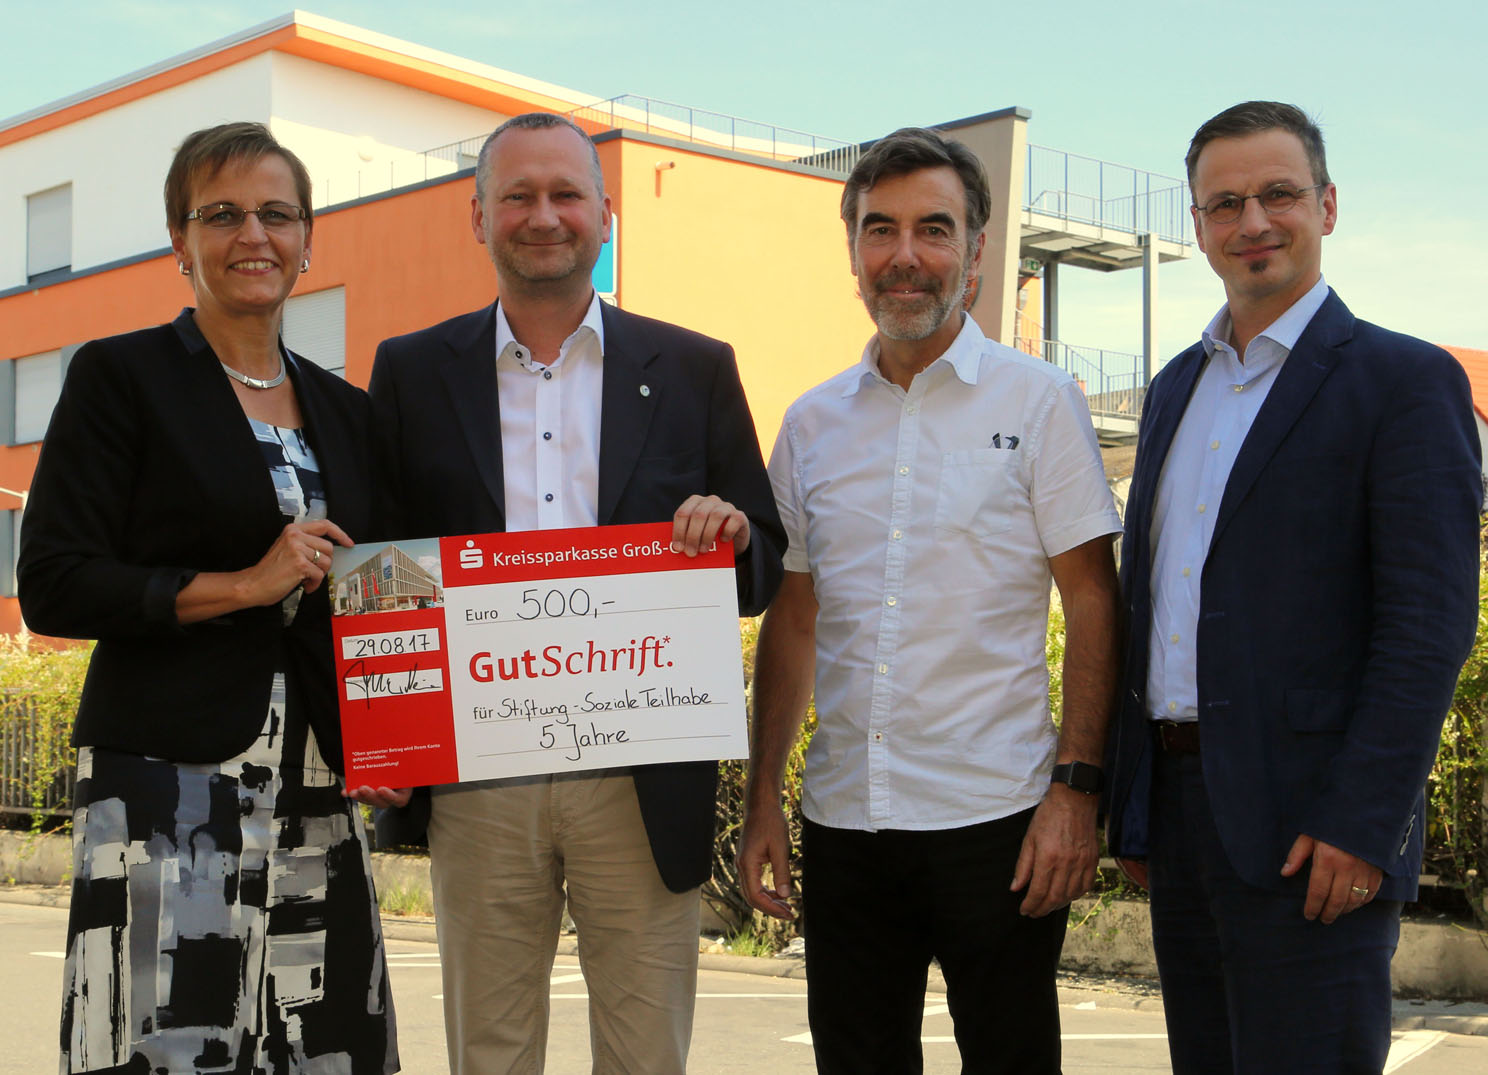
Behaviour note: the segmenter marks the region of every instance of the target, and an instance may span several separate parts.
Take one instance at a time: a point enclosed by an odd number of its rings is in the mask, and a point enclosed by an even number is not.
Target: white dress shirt
[[[603,327],[596,293],[579,327],[562,343],[557,359],[546,366],[532,360],[530,348],[515,339],[498,301],[495,336],[506,523],[508,532],[597,525],[599,446],[603,375]]]
[[[1227,305],[1221,308],[1201,335],[1207,358],[1170,447],[1159,478],[1151,525],[1151,618],[1147,707],[1153,719],[1192,721],[1198,718],[1197,661],[1196,645],[1201,578],[1221,500],[1239,450],[1293,346],[1326,298],[1329,289],[1321,276],[1315,286],[1248,344],[1243,362],[1230,344],[1231,322]]]
[[[949,350],[901,389],[879,374],[876,336],[857,365],[803,395],[788,410],[770,462],[771,480],[789,538],[785,569],[811,574],[820,609],[816,629],[816,704],[819,724],[807,753],[803,812],[815,822],[838,828],[930,830],[957,827],[1011,815],[1043,800],[1057,740],[1049,715],[1045,644],[1051,576],[1047,558],[1119,529],[1084,396],[1074,381],[1057,367],[987,340],[969,316]]]

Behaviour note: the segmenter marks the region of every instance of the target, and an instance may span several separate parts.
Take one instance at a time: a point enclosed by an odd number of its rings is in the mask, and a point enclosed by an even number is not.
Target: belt
[[[1170,754],[1196,754],[1200,752],[1200,729],[1197,721],[1178,722],[1166,720],[1153,721],[1154,736],[1159,749]]]

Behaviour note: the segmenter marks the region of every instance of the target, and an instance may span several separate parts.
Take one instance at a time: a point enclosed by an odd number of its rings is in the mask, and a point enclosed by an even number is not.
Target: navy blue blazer
[[[602,304],[604,347],[597,519],[601,525],[669,521],[689,494],[716,494],[745,512],[751,523],[751,544],[736,569],[741,615],[758,614],[768,604],[781,580],[785,536],[730,346],[690,331]],[[495,357],[495,305],[380,344],[368,388],[385,448],[384,476],[395,506],[394,530],[400,538],[503,532],[505,501]],[[671,890],[680,892],[698,886],[711,875],[717,765],[711,761],[635,767],[633,773],[642,816],[661,877]],[[378,814],[379,843],[414,843],[423,837],[428,815],[428,795],[417,795],[408,808]]]
[[[23,521],[18,569],[20,606],[31,630],[54,636],[97,639],[76,717],[74,744],[120,749],[185,762],[219,762],[246,750],[264,726],[274,671],[286,674],[287,703],[311,723],[326,761],[340,772],[342,755],[325,586],[304,597],[292,625],[286,626],[278,603],[182,627],[175,617],[175,595],[199,571],[235,571],[257,563],[285,525],[264,455],[216,357],[185,310],[175,323],[86,343],[73,358],[43,443]],[[374,449],[370,404],[364,392],[303,359],[289,365],[309,444],[316,454],[327,494],[329,516],[355,540],[375,541],[371,476]]]
[[[1197,647],[1197,684],[1203,772],[1223,850],[1246,883],[1276,889],[1306,885],[1306,873],[1288,881],[1278,875],[1288,850],[1301,832],[1339,847],[1383,869],[1381,898],[1414,899],[1423,849],[1424,787],[1460,669],[1473,641],[1478,611],[1480,453],[1466,373],[1448,353],[1429,344],[1355,319],[1332,291],[1286,360],[1234,463],[1202,572]],[[1146,701],[1150,620],[1151,517],[1161,468],[1206,357],[1196,343],[1154,378],[1145,402],[1122,551],[1121,582],[1129,623],[1118,708],[1108,742],[1108,842],[1114,856],[1140,858],[1147,854],[1153,744]]]

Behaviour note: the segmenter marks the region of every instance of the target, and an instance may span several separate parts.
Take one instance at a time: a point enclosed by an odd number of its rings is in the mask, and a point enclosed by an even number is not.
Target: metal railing
[[[1041,358],[1066,371],[1080,384],[1093,415],[1136,419],[1139,415],[1146,392],[1144,359],[1142,355],[1105,349],[1070,345],[1057,340],[1015,337],[1013,347]]]
[[[49,816],[70,816],[75,780],[75,768],[70,764],[57,771],[44,789],[38,803],[33,797],[33,787],[52,768],[47,759],[38,760],[35,756],[39,737],[38,719],[31,699],[24,695],[7,692],[0,695],[0,813],[31,814],[38,810]]]
[[[448,175],[464,168],[474,167],[477,154],[486,136],[482,135],[421,152],[398,152],[387,161],[326,176],[316,181],[312,189],[312,205],[317,210],[366,197],[412,186]]]
[[[568,116],[594,134],[600,130],[619,128],[668,137],[708,147],[770,158],[775,161],[801,164],[846,177],[857,160],[860,150],[856,144],[684,105],[632,95],[623,95],[569,111]]]
[[[1024,208],[1047,216],[1139,234],[1151,233],[1171,242],[1189,244],[1193,243],[1188,209],[1190,202],[1186,183],[1179,179],[1044,147],[1029,144],[1024,187]]]

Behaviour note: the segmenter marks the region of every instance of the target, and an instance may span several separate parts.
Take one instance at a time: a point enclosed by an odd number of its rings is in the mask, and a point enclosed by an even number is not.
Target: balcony
[[[1019,256],[1045,262],[1052,261],[1106,272],[1141,266],[1143,251],[1138,238],[1150,235],[1160,262],[1176,261],[1191,256],[1193,245],[1186,183],[1179,179],[1035,145],[1028,145]]]

